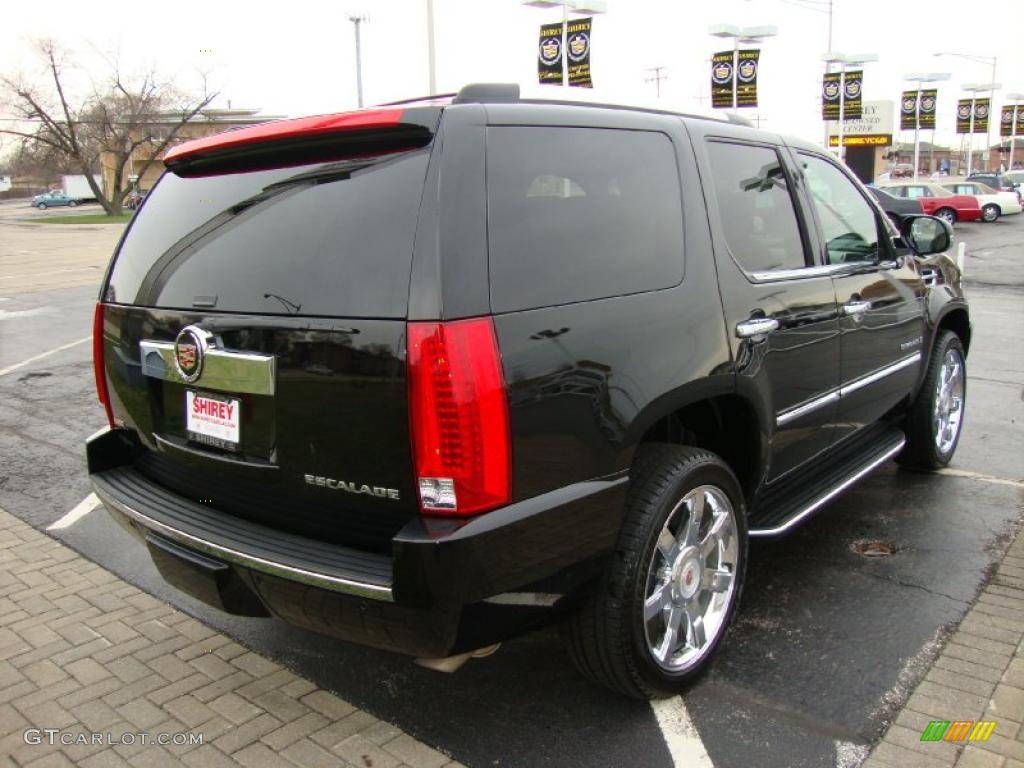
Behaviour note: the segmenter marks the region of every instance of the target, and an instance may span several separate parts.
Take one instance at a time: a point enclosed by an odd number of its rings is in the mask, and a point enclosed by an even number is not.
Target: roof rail
[[[379,104],[378,106],[397,106],[419,104],[429,105],[435,102],[440,102],[452,99],[457,95],[454,93],[444,93],[426,96],[408,98]]]
[[[515,83],[478,83],[464,86],[457,94],[453,100],[453,104],[468,103],[517,102],[520,97],[520,86]]]

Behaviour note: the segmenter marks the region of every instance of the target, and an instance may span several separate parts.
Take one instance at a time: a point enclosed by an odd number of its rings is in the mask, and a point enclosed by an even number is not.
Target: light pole
[[[844,136],[845,100],[846,85],[845,76],[848,66],[861,66],[867,63],[878,61],[878,56],[874,54],[845,55],[840,53],[825,53],[822,58],[828,69],[831,64],[840,64],[839,113],[839,118],[837,132],[837,153],[840,160],[844,162],[844,149],[843,140]]]
[[[968,137],[967,177],[971,175],[973,166],[973,138],[974,130],[976,105],[978,92],[983,92],[987,91],[993,94],[995,90],[1001,87],[999,83],[974,83],[962,85],[962,89],[971,93],[971,110]],[[992,108],[994,100],[990,95],[989,104],[988,128],[991,129],[992,117]],[[988,131],[986,131],[986,144],[988,144]]]
[[[361,24],[369,19],[363,15],[351,15],[347,18],[354,24],[357,91],[358,107],[363,108],[363,89],[362,74],[361,51]]]
[[[768,38],[778,35],[778,30],[776,26],[768,25],[741,27],[729,24],[716,24],[710,26],[708,31],[711,36],[733,40],[732,79],[732,109],[737,109],[737,81],[738,53],[740,44],[749,45],[757,44]]]
[[[427,26],[428,60],[428,80],[429,94],[432,96],[437,93],[436,76],[435,39],[434,14],[434,5],[433,0],[426,0]]]
[[[1021,108],[1021,101],[1024,101],[1024,93],[1009,93],[1005,96],[1014,108],[1011,114],[1011,129],[1009,153],[1009,157],[1007,165],[1007,170],[1013,170],[1013,164],[1015,149],[1017,118],[1017,113]]]
[[[994,92],[999,86],[996,82],[998,57],[952,52],[938,52],[932,55],[936,57],[947,56],[959,58],[991,66],[991,75],[989,87],[990,101],[989,129],[991,129],[991,110],[994,105]],[[968,175],[970,172],[972,151],[973,153],[973,111],[976,98],[976,92],[972,97],[972,112],[971,125],[972,133],[968,135],[969,150],[968,157]],[[986,145],[990,144],[988,131],[986,133]]]
[[[562,55],[561,59],[562,67],[562,85],[566,85],[566,57],[565,59],[568,15],[570,11],[577,13],[589,13],[595,15],[607,13],[607,4],[605,0],[521,0],[522,5],[541,8],[561,7],[563,12],[562,17],[562,37],[561,44]]]
[[[914,149],[913,172],[913,179],[917,180],[919,172],[919,144],[920,102],[922,86],[925,83],[937,82],[950,80],[952,76],[948,73],[912,73],[904,76],[904,80],[916,82],[916,102],[914,124]],[[933,146],[934,144],[934,131],[933,133]]]

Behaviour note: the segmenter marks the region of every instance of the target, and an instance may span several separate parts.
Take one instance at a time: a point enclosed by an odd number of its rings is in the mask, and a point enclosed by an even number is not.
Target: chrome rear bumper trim
[[[207,541],[151,518],[126,504],[113,498],[108,493],[94,486],[94,491],[105,505],[129,518],[145,528],[192,549],[244,567],[286,579],[329,590],[387,602],[394,602],[392,588],[381,585],[351,580],[275,562]]]

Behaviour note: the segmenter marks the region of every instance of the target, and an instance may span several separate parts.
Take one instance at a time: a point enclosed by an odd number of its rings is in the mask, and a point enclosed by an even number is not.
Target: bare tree
[[[64,160],[66,165],[85,175],[94,194],[109,216],[119,214],[131,188],[127,183],[126,168],[137,148],[147,147],[144,158],[133,171],[141,178],[175,139],[184,126],[210,104],[217,94],[209,92],[204,78],[202,95],[189,95],[163,79],[152,69],[137,77],[123,76],[118,60],[106,61],[110,71],[84,97],[77,99],[70,96],[67,71],[71,67],[67,53],[53,40],[43,40],[36,45],[46,76],[39,82],[27,77],[0,76],[0,89],[14,115],[21,120],[21,127],[0,128],[0,133],[20,138],[24,146]],[[93,177],[104,165],[112,169],[112,182],[106,196]]]

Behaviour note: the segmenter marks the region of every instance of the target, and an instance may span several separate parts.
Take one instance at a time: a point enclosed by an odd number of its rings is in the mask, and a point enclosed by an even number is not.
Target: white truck
[[[86,175],[64,175],[62,178],[62,189],[65,195],[79,202],[90,201],[94,201],[96,196],[89,184]],[[97,186],[101,186],[102,182],[98,175],[92,176],[96,182]]]

